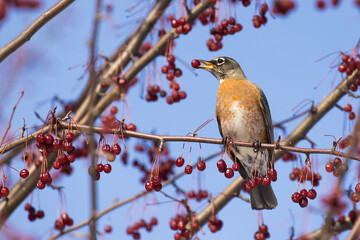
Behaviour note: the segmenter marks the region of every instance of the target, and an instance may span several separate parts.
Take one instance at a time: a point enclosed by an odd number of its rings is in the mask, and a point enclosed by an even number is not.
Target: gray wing
[[[260,94],[260,105],[262,112],[263,117],[265,124],[266,132],[268,143],[274,143],[274,138],[273,127],[272,122],[271,115],[268,102],[264,93],[259,86],[256,86]],[[269,150],[269,158],[271,159],[273,151],[274,150]]]

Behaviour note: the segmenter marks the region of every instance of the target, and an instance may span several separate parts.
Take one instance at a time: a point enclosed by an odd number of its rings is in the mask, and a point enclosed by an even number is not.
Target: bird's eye
[[[218,58],[217,62],[218,64],[219,65],[223,64],[225,61],[223,58]]]

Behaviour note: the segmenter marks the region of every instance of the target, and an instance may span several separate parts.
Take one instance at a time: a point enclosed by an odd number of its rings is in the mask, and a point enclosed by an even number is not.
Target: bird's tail
[[[264,185],[257,185],[250,193],[251,201],[251,205],[252,209],[260,210],[263,209],[272,209],[276,207],[277,205],[277,200],[271,185],[266,186]]]

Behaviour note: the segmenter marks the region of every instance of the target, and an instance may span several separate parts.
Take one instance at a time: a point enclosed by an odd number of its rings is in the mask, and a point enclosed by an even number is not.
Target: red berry
[[[184,172],[186,173],[184,174],[191,174],[193,170],[192,166],[191,165],[187,165],[185,168]]]
[[[308,194],[308,193],[306,189],[302,189],[300,192],[300,195],[302,198],[306,198]]]
[[[354,112],[350,112],[349,114],[349,118],[350,120],[354,120],[356,118],[356,114]]]
[[[178,167],[182,167],[184,164],[184,158],[180,157],[178,157],[175,162],[175,165]]]
[[[104,170],[104,165],[100,163],[96,165],[96,171],[101,172]]]
[[[174,55],[170,55],[167,57],[167,61],[170,63],[174,63],[175,61],[175,56]]]
[[[301,197],[299,193],[297,192],[296,192],[292,194],[291,198],[293,202],[298,203],[300,202]]]
[[[307,196],[308,198],[313,200],[314,199],[316,198],[317,194],[316,190],[312,188],[312,189],[309,190],[307,194]]]
[[[53,144],[54,139],[52,135],[48,133],[48,134],[45,135],[45,143],[49,145],[52,144]]]
[[[352,105],[351,104],[347,104],[346,106],[345,104],[344,111],[347,112],[351,112],[352,110]]]
[[[299,202],[300,207],[304,208],[308,205],[308,201],[307,198],[301,198]]]
[[[38,219],[42,219],[44,216],[45,215],[43,210],[38,210],[36,214],[36,216]]]
[[[37,143],[45,143],[45,138],[46,140],[45,135],[46,134],[41,133],[40,132],[37,136]]]
[[[197,169],[200,171],[202,171],[206,169],[206,165],[204,161],[199,161],[197,164]]]
[[[355,191],[359,193],[360,193],[360,183],[357,183],[356,187],[355,185]]]
[[[71,142],[73,141],[75,136],[74,135],[72,132],[68,132],[65,136],[66,141]]]
[[[106,173],[110,173],[112,169],[111,165],[109,164],[105,164],[103,168],[103,171]]]
[[[224,174],[226,178],[232,178],[234,175],[234,170],[231,168],[227,168]]]
[[[195,59],[193,60],[192,60],[191,64],[193,68],[198,68],[196,67],[200,66],[200,61],[196,59]]]
[[[224,160],[222,159],[220,159],[217,163],[217,167],[219,171],[219,172],[224,173],[226,170],[227,166]]]
[[[37,188],[41,190],[45,188],[45,183],[43,181],[39,180],[38,180],[37,184]]]
[[[112,232],[112,227],[110,225],[106,225],[108,226],[105,226],[104,230],[107,234],[108,233]]]
[[[25,178],[29,175],[29,171],[26,169],[22,169],[20,172],[20,177]]]
[[[179,24],[177,20],[175,19],[174,18],[171,22],[171,26],[174,28],[178,27]]]
[[[344,64],[340,64],[338,68],[338,71],[342,73],[346,71],[346,66]]]
[[[136,131],[137,129],[135,125],[136,124],[131,123],[127,125],[127,130],[132,131]]]
[[[276,181],[277,179],[277,171],[275,169],[271,168],[270,169],[269,168],[267,172],[268,174],[268,175],[272,181]]]
[[[332,163],[330,162],[328,162],[325,166],[325,170],[328,172],[332,172],[334,169],[334,167]]]
[[[151,177],[151,182],[152,182],[154,186],[161,185],[161,178],[158,176],[155,176]]]
[[[234,171],[239,171],[240,167],[240,164],[236,162],[234,163],[233,163],[232,167]]]
[[[9,189],[6,187],[2,187],[0,191],[0,195],[3,196],[8,196],[9,194]]]
[[[119,144],[115,143],[116,144],[113,144],[110,151],[112,151],[110,152],[116,155],[119,155],[121,152],[121,146],[120,148]]]
[[[65,224],[63,220],[61,219],[57,219],[55,223],[55,228],[59,230],[60,231],[61,231],[65,228]]]
[[[342,160],[340,158],[336,157],[335,159],[334,157],[333,164],[335,168],[340,168],[342,164]]]
[[[267,186],[271,184],[271,179],[269,177],[265,176],[264,178],[263,176],[263,185]]]

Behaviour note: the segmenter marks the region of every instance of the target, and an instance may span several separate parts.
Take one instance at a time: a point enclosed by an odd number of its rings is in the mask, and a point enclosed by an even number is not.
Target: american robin
[[[243,71],[239,65],[234,59],[227,57],[218,57],[208,61],[198,60],[203,64],[197,67],[208,71],[214,75],[220,83],[217,94],[216,113],[217,120],[220,133],[223,139],[228,139],[246,142],[274,143],[272,121],[268,102],[263,92],[258,86],[247,79]],[[253,179],[257,176],[265,177],[270,163],[269,158],[272,158],[272,150],[263,149],[257,152],[255,148],[237,147],[231,147],[230,155],[233,161],[237,161],[240,165],[240,175],[246,180]],[[250,192],[252,209],[274,209],[277,205],[277,201],[271,185],[256,185],[254,189]]]

